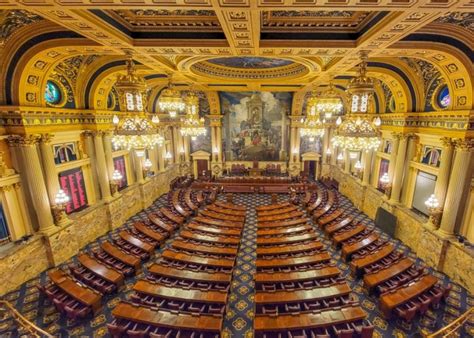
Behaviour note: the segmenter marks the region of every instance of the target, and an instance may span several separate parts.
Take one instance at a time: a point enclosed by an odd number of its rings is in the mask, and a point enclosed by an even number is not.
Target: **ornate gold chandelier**
[[[167,88],[163,89],[160,95],[158,102],[159,109],[164,112],[168,113],[171,118],[176,118],[179,113],[185,111],[185,104],[183,100],[180,91],[175,90],[170,80]]]
[[[310,142],[314,142],[315,138],[324,136],[324,126],[320,119],[318,110],[317,109],[318,97],[314,89],[307,101],[307,109],[306,118],[302,118],[300,123],[304,124],[300,130],[300,135],[303,137],[308,137]]]
[[[115,128],[114,136],[112,142],[115,148],[125,148],[129,150],[134,149],[138,156],[143,156],[146,149],[150,149],[157,145],[162,144],[164,139],[157,131],[156,126],[159,122],[159,117],[155,115],[150,119],[146,112],[147,100],[147,86],[145,80],[140,76],[136,74],[135,65],[131,57],[126,61],[127,67],[127,74],[118,76],[115,86],[119,96],[121,111],[125,112],[124,118],[120,118],[114,114],[113,121]]]
[[[351,80],[347,90],[351,97],[351,109],[344,121],[339,117],[336,122],[337,125],[336,134],[332,140],[334,145],[350,151],[365,151],[374,150],[378,148],[380,144],[380,133],[378,129],[381,123],[380,118],[371,119],[368,111],[370,99],[372,98],[374,91],[373,80],[366,75],[367,69],[367,55],[364,51],[361,55],[362,61],[359,66],[359,75]]]
[[[321,114],[326,119],[332,118],[332,115],[336,115],[342,112],[343,104],[342,100],[335,90],[332,82],[330,82],[329,87],[326,91],[322,93],[320,98],[315,103],[317,113]]]
[[[199,118],[199,99],[194,92],[189,92],[186,98],[186,116],[181,119],[181,132],[182,136],[190,136],[192,140],[195,140],[198,136],[202,135],[206,135],[206,129],[204,123],[204,118]]]

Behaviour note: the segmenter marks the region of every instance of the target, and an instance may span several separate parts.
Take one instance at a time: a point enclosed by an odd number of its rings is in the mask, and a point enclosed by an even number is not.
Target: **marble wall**
[[[399,239],[412,249],[425,263],[441,272],[445,273],[455,282],[460,284],[474,294],[474,255],[454,240],[449,240],[442,238],[435,232],[425,227],[426,219],[419,216],[403,205],[397,204],[389,203],[385,195],[373,187],[363,185],[361,181],[345,173],[340,169],[333,165],[330,171],[330,176],[339,182],[339,188],[340,192],[349,198],[354,204],[357,207],[372,219],[375,219],[376,211],[380,206],[392,213],[397,217],[397,225],[395,237]]]
[[[169,182],[180,174],[176,164],[167,168],[167,170],[145,180],[143,184],[135,184],[123,190],[120,195],[107,202],[102,201],[76,214],[70,215],[71,223],[47,235],[35,234],[27,243],[16,245],[0,256],[0,295],[7,293],[48,268],[59,265],[73,256],[83,247],[109,231],[122,225],[130,217],[150,205],[160,196],[169,190]]]

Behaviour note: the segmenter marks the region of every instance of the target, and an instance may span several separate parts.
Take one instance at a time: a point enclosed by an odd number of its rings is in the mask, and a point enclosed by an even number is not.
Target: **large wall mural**
[[[205,118],[206,135],[197,136],[195,140],[191,140],[190,148],[190,152],[193,153],[197,151],[205,151],[211,153],[212,148],[211,141],[211,130],[209,120],[208,118]],[[199,91],[195,94],[199,97],[199,117],[205,117],[210,114],[210,108],[208,100],[205,93]]]
[[[221,107],[224,117],[224,144],[226,161],[249,161],[253,160],[268,161],[283,161],[287,159],[288,137],[288,123],[287,116],[291,110],[292,93],[286,92],[220,92]]]

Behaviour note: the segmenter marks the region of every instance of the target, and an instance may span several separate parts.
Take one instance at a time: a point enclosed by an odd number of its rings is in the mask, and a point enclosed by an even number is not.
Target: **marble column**
[[[185,152],[185,160],[188,164],[190,161],[190,137],[188,136],[184,136],[183,139],[184,148]]]
[[[322,163],[322,164],[326,164],[327,162],[327,157],[326,152],[328,148],[329,150],[329,128],[325,128],[325,130],[323,138],[323,144],[321,153]]]
[[[216,149],[219,149],[217,148],[216,135],[216,128],[215,126],[211,126],[210,130],[211,132],[211,162],[213,162],[217,161],[217,155],[215,152]]]
[[[413,161],[416,154],[416,148],[418,137],[416,134],[410,134],[408,138],[406,160],[404,164],[404,169],[405,175],[404,175],[402,184],[403,186],[407,186],[409,180],[410,174],[409,175],[410,166],[410,162]],[[408,196],[408,189],[404,189],[402,193],[402,200],[405,205],[408,205],[408,200],[407,202]]]
[[[294,157],[293,150],[295,146],[295,141],[294,143],[295,137],[295,130],[296,128],[292,126],[290,129],[290,150],[289,148],[290,156],[290,162],[294,162]]]
[[[451,169],[452,162],[454,149],[454,144],[451,138],[442,138],[443,146],[442,152],[440,160],[440,165],[438,174],[434,193],[440,204],[440,206],[444,204],[448,187],[449,174]]]
[[[166,170],[165,163],[165,161],[166,147],[164,143],[158,147],[158,159],[160,173]]]
[[[395,168],[397,156],[399,142],[400,140],[400,134],[394,133],[393,135],[394,137],[392,141],[393,142],[392,146],[392,150],[390,154],[389,162],[388,175],[392,183],[393,181],[393,176]]]
[[[100,189],[98,175],[97,164],[94,145],[93,138],[93,133],[90,131],[85,131],[83,134],[85,143],[85,147],[86,153],[90,160],[90,162],[92,177],[94,192],[94,196],[99,196],[100,192]]]
[[[37,146],[39,139],[35,136],[30,135],[25,137],[13,136],[8,140],[16,143],[21,147],[20,155],[21,153],[22,173],[26,175],[33,208],[37,218],[39,227],[39,231],[47,233],[55,228],[52,212],[47,189],[46,187],[38,151]]]
[[[53,149],[51,143],[52,136],[48,134],[43,134],[40,139],[40,148],[43,166],[45,177],[46,185],[51,206],[54,205],[56,196],[60,188],[58,176],[54,160],[54,156]]]
[[[296,162],[300,162],[300,145],[301,141],[300,128],[296,127],[295,130],[295,147],[297,151]]]
[[[371,168],[372,162],[372,156],[373,152],[371,149],[370,151],[364,152],[363,155],[364,159],[363,160],[363,171],[362,182],[365,186],[370,184],[370,175],[372,171],[372,166]]]
[[[138,157],[136,154],[136,152],[133,152],[134,159],[135,171],[137,179],[137,183],[142,184],[144,183],[145,179],[144,180],[143,169],[143,163],[144,157]]]
[[[399,139],[398,150],[397,152],[395,165],[393,173],[392,187],[391,192],[390,201],[398,203],[400,200],[400,195],[403,181],[404,169],[406,161],[407,141],[407,135],[399,135],[398,137]]]
[[[216,141],[218,152],[218,157],[217,159],[218,163],[222,163],[222,137],[221,126],[217,126],[216,129]]]
[[[94,135],[94,142],[96,158],[97,171],[99,183],[102,199],[107,200],[111,200],[111,193],[107,166],[105,156],[103,138],[102,132],[96,132]]]
[[[104,132],[103,139],[104,148],[107,171],[109,179],[113,178],[114,169],[115,171],[114,166],[112,152],[112,137],[111,132]]]
[[[158,172],[158,165],[157,150],[158,146],[156,146],[152,149],[149,149],[148,151],[148,155],[150,162],[151,160],[152,165],[150,169],[153,173],[155,176]]]
[[[350,155],[349,157],[349,152],[350,151],[346,150],[344,152],[344,171],[346,174],[350,174],[351,162]]]
[[[468,174],[472,157],[472,150],[474,143],[472,140],[458,140],[456,143],[456,148],[454,161],[450,177],[444,205],[441,223],[438,234],[444,237],[449,237],[453,236],[456,224],[456,220],[462,200],[464,188],[469,185],[471,178]]]

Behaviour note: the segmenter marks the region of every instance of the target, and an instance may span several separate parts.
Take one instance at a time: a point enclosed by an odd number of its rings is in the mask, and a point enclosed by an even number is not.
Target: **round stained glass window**
[[[61,91],[59,87],[56,83],[52,81],[48,81],[46,85],[46,87],[44,95],[46,102],[50,104],[55,105],[59,104],[62,100],[62,95]]]
[[[443,85],[438,92],[437,99],[437,103],[440,108],[447,108],[450,104],[451,101],[450,96],[449,90],[447,86],[448,85]]]

